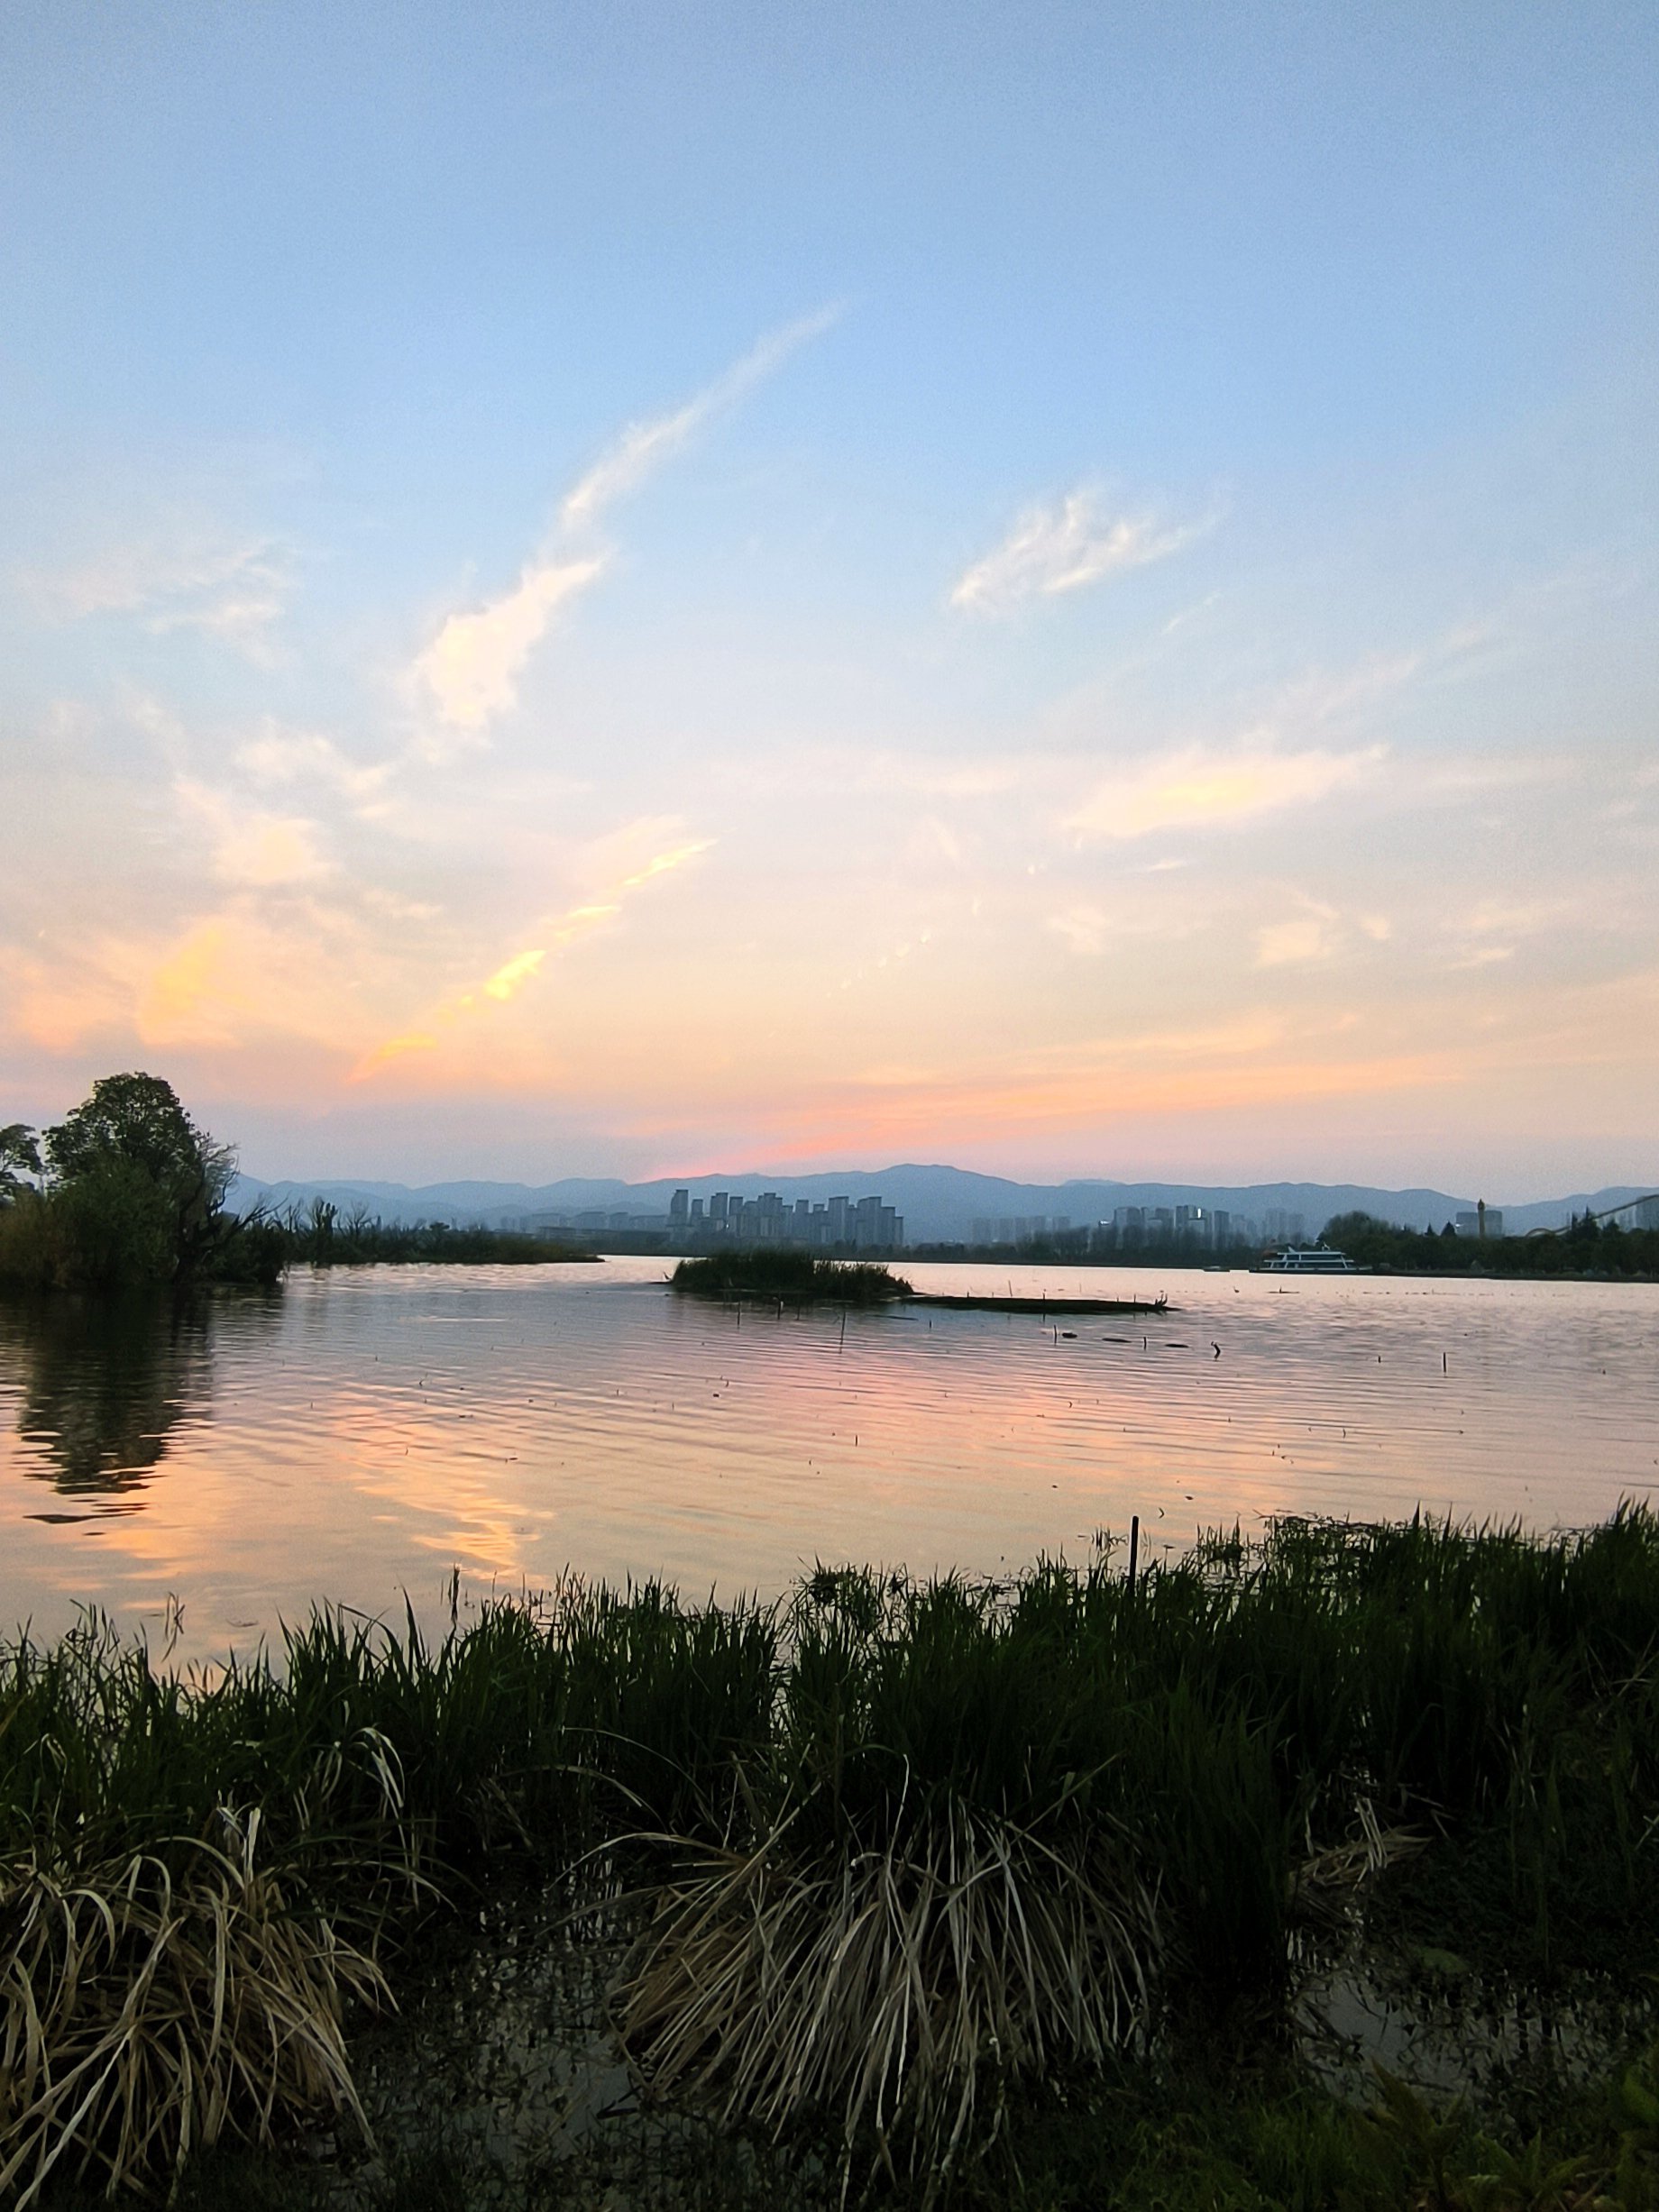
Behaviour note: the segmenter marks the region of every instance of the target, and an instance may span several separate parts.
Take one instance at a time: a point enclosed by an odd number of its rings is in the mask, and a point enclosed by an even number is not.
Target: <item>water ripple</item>
[[[1659,1303],[1651,1287],[1354,1278],[1288,1284],[1268,1277],[1095,1270],[912,1269],[920,1286],[1145,1297],[1167,1286],[1177,1309],[1158,1320],[1078,1316],[1069,1335],[1031,1315],[909,1311],[801,1315],[710,1307],[670,1298],[658,1263],[610,1261],[601,1268],[344,1270],[296,1278],[278,1300],[220,1298],[195,1317],[0,1308],[0,1619],[56,1626],[78,1600],[142,1619],[180,1595],[193,1648],[216,1651],[326,1597],[377,1612],[400,1607],[405,1589],[428,1612],[453,1562],[473,1589],[547,1584],[567,1569],[620,1579],[664,1574],[692,1591],[776,1590],[818,1558],[996,1571],[1046,1553],[1077,1556],[1139,1513],[1153,1546],[1179,1547],[1196,1528],[1288,1512],[1401,1514],[1417,1508],[1550,1522],[1588,1521],[1659,1485]]]

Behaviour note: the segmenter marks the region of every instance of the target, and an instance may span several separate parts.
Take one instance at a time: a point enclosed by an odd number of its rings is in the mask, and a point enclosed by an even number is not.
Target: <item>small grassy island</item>
[[[879,1264],[820,1258],[805,1252],[747,1249],[681,1260],[669,1281],[675,1293],[723,1300],[757,1300],[798,1306],[819,1303],[871,1307],[913,1295],[911,1284]]]
[[[1163,1314],[1168,1309],[1167,1298],[1146,1301],[985,1293],[921,1293],[881,1264],[821,1258],[802,1252],[746,1249],[682,1260],[669,1281],[674,1292],[725,1301],[753,1301],[797,1307],[819,1303],[866,1307],[898,1303],[932,1309],[1028,1314],[1057,1319],[1070,1314]]]
[[[59,1644],[0,1647],[0,2203],[50,2210],[110,2192],[247,2212],[457,2212],[477,2205],[816,2212],[844,2203],[1012,2212],[1652,2212],[1659,2203],[1659,1518],[1639,1506],[1585,1532],[1284,1522],[1257,1543],[1222,1534],[1132,1576],[1111,1552],[994,1582],[820,1567],[781,1602],[688,1604],[654,1584],[490,1603],[435,1642],[331,1612],[287,1631],[282,1647],[180,1680],[93,1617]],[[1407,2088],[1333,2028],[1343,1993],[1431,2034],[1428,2086]],[[517,2073],[481,2074],[509,2021]],[[491,2164],[521,2120],[518,2167]]]

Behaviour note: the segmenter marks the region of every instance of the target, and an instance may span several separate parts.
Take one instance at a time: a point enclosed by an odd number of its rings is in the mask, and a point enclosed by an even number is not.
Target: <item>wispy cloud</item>
[[[1333,925],[1336,919],[1334,910],[1325,909],[1264,926],[1256,934],[1256,966],[1262,968],[1313,963],[1326,957],[1334,948]]]
[[[542,558],[527,565],[513,590],[472,613],[451,616],[414,665],[416,677],[429,691],[445,723],[463,733],[477,734],[517,703],[518,681],[526,663],[545,635],[556,609],[604,572],[605,555],[571,559]]]
[[[619,889],[626,891],[639,887],[662,874],[672,872],[705,851],[711,849],[714,840],[703,838],[687,841],[654,856],[640,868],[623,878]]]
[[[504,964],[482,985],[483,994],[501,1004],[509,1001],[518,989],[538,973],[546,956],[546,948],[531,948],[515,955]]]
[[[198,538],[171,543],[150,538],[107,549],[94,560],[69,569],[26,578],[34,600],[54,619],[79,619],[104,615],[133,616],[155,635],[195,629],[229,644],[259,663],[271,659],[270,632],[283,612],[293,583],[293,559],[288,550],[269,538],[226,542]]]
[[[665,415],[629,425],[567,495],[560,507],[560,520],[566,530],[573,531],[595,523],[608,507],[637,489],[714,416],[730,407],[782,365],[799,348],[828,331],[839,318],[841,308],[834,305],[765,335],[751,351],[681,407]]]
[[[1115,935],[1113,919],[1096,906],[1079,902],[1049,917],[1047,926],[1064,941],[1072,952],[1086,957],[1100,957]]]
[[[289,730],[269,723],[259,736],[236,749],[234,764],[254,785],[268,788],[307,783],[335,791],[362,808],[378,800],[397,770],[392,759],[365,764],[353,760],[326,736],[318,732]]]
[[[1213,518],[1172,525],[1150,514],[1114,514],[1105,510],[1098,492],[1081,486],[1053,506],[1033,506],[1022,516],[1002,544],[966,571],[950,592],[950,604],[971,612],[992,615],[1006,612],[1029,598],[1060,596],[1173,555],[1213,526]]]
[[[551,954],[564,949],[621,912],[627,894],[677,869],[712,846],[713,839],[690,839],[659,852],[619,880],[606,894],[547,919],[536,931],[544,941],[513,954],[476,986],[443,1001],[420,1018],[417,1025],[386,1039],[364,1056],[352,1072],[352,1081],[362,1082],[394,1062],[436,1050],[464,1019],[481,1010],[480,1000],[504,1006],[538,976]]]
[[[1077,899],[1044,917],[1044,925],[1076,956],[1093,959],[1155,939],[1162,948],[1201,933],[1207,924],[1203,903],[1150,898],[1125,875],[1116,895],[1104,899]]]
[[[1132,839],[1164,829],[1196,829],[1228,826],[1291,807],[1314,803],[1367,779],[1384,757],[1385,747],[1376,745],[1343,754],[1318,749],[1292,752],[1247,746],[1222,752],[1194,745],[1099,781],[1066,824],[1074,834],[1087,838]]]
[[[181,777],[175,782],[175,793],[187,817],[206,831],[212,842],[212,872],[222,882],[255,890],[312,882],[331,872],[331,864],[317,847],[317,825],[304,818],[240,809],[224,794],[190,778]]]
[[[474,739],[517,704],[518,678],[562,606],[598,580],[610,562],[608,550],[591,545],[591,534],[611,506],[637,489],[712,418],[733,406],[800,348],[832,325],[841,310],[832,306],[772,333],[689,401],[668,414],[629,425],[568,492],[559,506],[555,528],[509,592],[479,608],[450,616],[413,665],[417,686],[429,694],[444,724]]]

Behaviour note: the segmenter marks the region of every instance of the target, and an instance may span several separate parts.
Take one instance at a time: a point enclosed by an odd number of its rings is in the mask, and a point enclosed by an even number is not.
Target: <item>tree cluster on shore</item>
[[[160,2184],[215,2139],[267,2142],[285,2112],[353,2113],[353,2023],[408,1979],[432,1923],[498,1883],[584,1876],[635,1939],[610,1997],[625,2051],[656,2097],[687,2096],[721,2125],[823,2149],[822,2171],[904,2198],[1061,2205],[1143,2201],[1063,2184],[1061,2145],[1086,2165],[1120,2112],[1165,2107],[1183,2048],[1284,2050],[1299,1973],[1360,1943],[1465,1965],[1490,1989],[1541,1990],[1552,2008],[1584,1979],[1636,1986],[1659,1955],[1659,1519],[1638,1507],[1584,1533],[1284,1522],[1259,1544],[1221,1536],[1129,1578],[1106,1551],[1086,1571],[1043,1565],[1002,1585],[820,1568],[784,1604],[685,1606],[663,1587],[564,1588],[548,1604],[495,1603],[436,1644],[330,1613],[285,1633],[280,1667],[261,1653],[182,1681],[94,1620],[60,1644],[0,1650],[0,2196],[46,2173]],[[1628,2118],[1589,2130],[1555,2195],[1449,2192],[1457,2158],[1489,2153],[1406,2102],[1369,2150],[1306,2082],[1279,2110],[1279,2161],[1313,2160],[1292,2196],[1203,2189],[1142,2200],[1227,2206],[1654,2207],[1659,2190],[1659,2083],[1635,2072]],[[996,2194],[991,2145],[1022,2129],[1053,2186]],[[1437,2155],[1442,2193],[1416,2194],[1409,2161]]]
[[[345,1215],[324,1199],[280,1212],[261,1204],[236,1213],[225,1206],[236,1170],[236,1155],[195,1123],[167,1081],[138,1071],[103,1078],[61,1123],[40,1132],[20,1123],[0,1129],[0,1286],[102,1293],[164,1286],[185,1290],[215,1282],[273,1286],[289,1266],[414,1262],[530,1264],[592,1257],[559,1240],[435,1222],[387,1224],[360,1210]]]
[[[285,1256],[276,1224],[230,1215],[225,1203],[235,1174],[235,1154],[197,1125],[165,1080],[137,1071],[102,1078],[63,1121],[39,1133],[21,1124],[0,1129],[0,1282],[23,1288],[101,1291],[222,1280],[271,1284],[280,1276]]]
[[[1659,1278],[1659,1230],[1624,1228],[1617,1220],[1599,1221],[1588,1213],[1574,1217],[1566,1229],[1549,1234],[1480,1239],[1459,1236],[1450,1222],[1440,1230],[1416,1230],[1392,1224],[1361,1211],[1334,1216],[1322,1231],[1323,1241],[1346,1253],[1358,1266],[1379,1272],[1440,1275],[1478,1273],[1510,1276],[1577,1278]]]

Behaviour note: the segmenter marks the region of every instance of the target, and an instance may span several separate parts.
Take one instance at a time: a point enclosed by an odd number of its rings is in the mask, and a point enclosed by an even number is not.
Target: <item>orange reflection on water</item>
[[[1159,1320],[1086,1316],[1047,1326],[1031,1315],[897,1311],[777,1316],[674,1299],[656,1263],[616,1261],[587,1269],[360,1270],[298,1278],[278,1301],[221,1300],[194,1320],[153,1317],[115,1347],[61,1310],[43,1323],[0,1312],[0,1618],[57,1625],[78,1598],[142,1620],[172,1591],[185,1601],[187,1649],[213,1653],[328,1600],[400,1618],[405,1590],[435,1624],[452,1565],[472,1591],[549,1586],[565,1574],[676,1580],[690,1593],[778,1590],[820,1558],[1007,1572],[1042,1554],[1086,1557],[1096,1533],[1141,1516],[1148,1544],[1183,1547],[1196,1529],[1295,1511],[1377,1516],[1429,1507],[1544,1521],[1593,1519],[1659,1481],[1659,1303],[1645,1286],[1332,1282],[1288,1285],[1250,1275],[1062,1270],[1013,1274],[1013,1286],[1144,1297],[1168,1287],[1178,1309]],[[925,1285],[1003,1289],[1009,1269],[914,1270]]]

